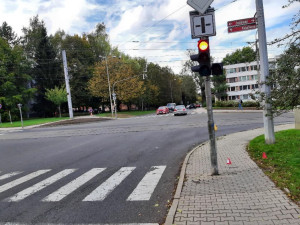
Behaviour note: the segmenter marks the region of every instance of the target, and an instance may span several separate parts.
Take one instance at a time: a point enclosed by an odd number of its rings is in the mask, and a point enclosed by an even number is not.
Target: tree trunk
[[[61,108],[59,104],[58,108],[59,112],[59,116],[61,119]]]

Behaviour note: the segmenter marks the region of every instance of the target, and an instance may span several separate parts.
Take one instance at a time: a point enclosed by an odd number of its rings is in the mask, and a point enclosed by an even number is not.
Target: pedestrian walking
[[[242,99],[239,99],[238,106],[238,110],[243,110],[242,103],[243,103]]]

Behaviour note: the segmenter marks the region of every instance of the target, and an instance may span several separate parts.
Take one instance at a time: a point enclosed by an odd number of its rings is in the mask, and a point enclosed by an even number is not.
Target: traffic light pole
[[[206,102],[206,103],[208,119],[208,128],[210,143],[210,150],[212,171],[212,175],[217,175],[219,174],[218,169],[217,156],[217,152],[215,136],[214,122],[213,118],[212,101],[211,89],[210,82],[210,76],[206,76],[205,81]]]

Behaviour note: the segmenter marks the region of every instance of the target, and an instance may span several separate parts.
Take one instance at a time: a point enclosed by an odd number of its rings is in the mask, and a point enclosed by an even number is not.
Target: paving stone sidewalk
[[[300,208],[288,199],[288,198],[280,189],[276,188],[274,184],[250,158],[245,150],[248,142],[258,135],[263,134],[263,129],[258,129],[250,131],[241,132],[222,137],[217,140],[218,162],[219,176],[211,176],[210,151],[209,142],[199,147],[191,154],[187,164],[184,185],[180,194],[174,218],[173,224],[180,225],[206,225],[210,224],[215,225],[235,225],[239,224],[244,225],[249,224],[253,225],[276,224],[300,224]],[[275,128],[275,131],[294,128],[294,125],[283,125]],[[227,158],[230,158],[232,165],[227,165]]]

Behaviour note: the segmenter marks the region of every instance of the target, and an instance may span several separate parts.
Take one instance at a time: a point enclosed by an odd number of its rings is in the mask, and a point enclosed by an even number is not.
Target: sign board
[[[228,33],[230,33],[244,31],[255,29],[257,28],[257,25],[256,24],[252,24],[250,25],[238,26],[232,27],[228,27]]]
[[[245,25],[252,24],[256,23],[256,19],[254,16],[253,18],[239,19],[241,20],[228,21],[227,24],[228,27],[236,26],[240,26]]]
[[[192,11],[191,13],[190,11],[190,17],[191,33],[192,39],[201,38],[199,37],[206,36],[214,36],[216,35],[215,20],[214,11],[206,13],[205,15],[198,15],[200,14],[196,11]]]
[[[214,0],[188,0],[187,3],[189,5],[197,11],[202,14],[206,13],[205,12],[213,1]]]

